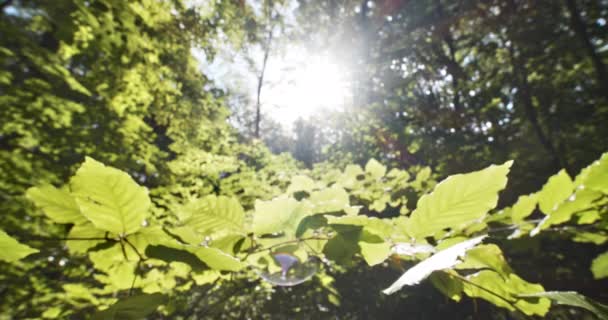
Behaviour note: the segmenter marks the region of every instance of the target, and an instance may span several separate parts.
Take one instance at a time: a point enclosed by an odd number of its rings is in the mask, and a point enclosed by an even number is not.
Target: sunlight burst
[[[343,67],[327,55],[306,56],[291,54],[268,66],[269,79],[267,87],[262,99],[263,103],[271,108],[268,111],[271,117],[288,127],[292,125],[299,118],[305,119],[329,110],[341,110],[348,104],[350,95],[348,79]]]

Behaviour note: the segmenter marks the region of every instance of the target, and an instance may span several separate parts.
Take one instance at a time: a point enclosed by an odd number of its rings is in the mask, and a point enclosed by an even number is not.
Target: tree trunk
[[[517,95],[523,107],[525,115],[538,139],[543,148],[548,152],[552,159],[554,165],[556,169],[568,167],[565,159],[561,156],[552,140],[544,131],[540,122],[537,110],[533,103],[532,90],[528,81],[528,72],[525,63],[525,58],[521,52],[518,56],[515,52],[516,40],[511,38],[512,45],[508,46],[508,50],[513,69],[513,74],[516,84],[517,90]],[[516,3],[512,0],[507,1],[510,16],[515,17],[518,15]]]
[[[518,95],[523,106],[525,114],[533,129],[540,143],[552,157],[554,164],[556,168],[563,168],[567,167],[564,159],[560,155],[555,146],[549,137],[544,131],[539,120],[537,111],[533,103],[531,89],[527,79],[528,75],[527,69],[521,58],[516,57],[511,46],[509,50],[513,66],[514,77],[517,83]]]
[[[266,43],[264,47],[264,55],[261,70],[258,79],[257,91],[256,100],[256,110],[255,125],[254,134],[255,138],[259,139],[260,137],[261,107],[261,94],[263,83],[265,71],[270,51],[271,44],[273,36],[273,30],[272,26],[269,26],[269,29]]]
[[[447,73],[453,77],[451,83],[453,92],[452,103],[454,106],[454,110],[460,113],[464,110],[461,102],[460,81],[462,79],[466,79],[464,71],[457,61],[456,56],[456,47],[455,40],[451,32],[449,21],[446,24],[446,15],[442,4],[440,0],[436,0],[435,3],[436,6],[435,13],[437,20],[441,22],[435,29],[435,36],[443,41],[447,46],[448,50],[447,55],[442,47],[437,47],[435,51],[439,56],[439,63],[445,65]]]
[[[608,98],[608,74],[606,67],[601,58],[596,51],[588,33],[584,22],[581,16],[575,0],[565,0],[570,16],[571,26],[582,43],[592,61],[595,71],[597,77],[598,85],[601,89],[605,97]]]

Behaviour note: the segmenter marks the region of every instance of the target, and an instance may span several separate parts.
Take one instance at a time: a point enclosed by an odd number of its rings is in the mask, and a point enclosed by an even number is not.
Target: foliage
[[[137,290],[147,294],[167,294],[187,290],[193,285],[220,280],[218,271],[243,272],[253,277],[255,270],[276,270],[270,259],[274,252],[289,252],[303,261],[313,256],[347,267],[352,265],[358,254],[371,266],[389,258],[397,245],[424,243],[428,237],[434,238],[436,254],[408,270],[386,293],[393,293],[405,285],[415,285],[431,274],[435,286],[452,299],[459,300],[463,294],[484,299],[498,306],[530,315],[545,315],[550,304],[544,297],[532,301],[520,297],[543,293],[543,287],[523,280],[510,269],[499,247],[493,244],[479,245],[484,236],[468,238],[487,229],[486,220],[494,218],[484,213],[495,206],[497,193],[505,184],[509,163],[472,173],[449,177],[435,187],[433,192],[420,198],[416,209],[409,215],[376,218],[358,214],[351,206],[348,192],[354,191],[352,172],[357,172],[380,184],[384,177],[386,168],[372,159],[364,170],[345,169],[332,184],[302,176],[294,176],[286,194],[256,204],[247,214],[252,219],[245,219],[245,211],[234,198],[223,196],[208,196],[192,201],[176,212],[177,221],[168,215],[150,215],[150,201],[145,188],[139,186],[125,173],[87,158],[62,192],[63,202],[48,206],[48,199],[59,190],[47,187],[33,189],[34,200],[51,220],[66,222],[66,217],[57,214],[57,206],[76,206],[82,217],[73,215],[67,241],[86,241],[77,254],[85,254],[95,270],[94,279],[101,288],[89,298],[89,303],[103,307],[112,293]],[[596,169],[605,158],[583,171],[579,186],[590,180],[592,188],[603,189],[605,184],[594,184]],[[132,297],[108,308],[103,314],[112,315],[130,311]],[[19,252],[19,258],[36,251],[5,236],[13,251]],[[429,254],[402,252],[396,253],[402,260],[417,260]],[[485,193],[475,192],[477,201],[462,186],[476,182]],[[440,227],[421,231],[414,222],[426,218],[425,226],[437,223]],[[555,178],[551,178],[545,189],[555,193]],[[450,203],[426,209],[431,197],[434,203]],[[467,276],[460,275],[458,270],[478,270]],[[431,212],[440,218],[421,217],[422,212]],[[462,204],[479,210],[455,210]],[[68,308],[58,313],[66,316],[76,310]],[[71,301],[55,297],[68,307]],[[77,237],[72,237],[74,230],[80,230]],[[469,217],[468,212],[477,213],[474,218]]]
[[[608,306],[598,303],[587,298],[575,292],[543,292],[545,293],[526,295],[525,297],[535,298],[538,297],[546,297],[560,304],[575,306],[589,310],[599,318],[602,319],[608,318]]]
[[[39,251],[28,246],[24,245],[20,243],[16,240],[8,235],[3,231],[0,230],[0,248],[2,249],[2,253],[0,255],[1,260],[9,262],[13,262],[23,258],[33,253],[39,252]]]
[[[153,312],[161,304],[167,299],[163,295],[156,293],[155,294],[135,296],[122,300],[111,306],[107,309],[97,313],[91,317],[94,319],[101,319],[105,320],[112,319],[134,319],[132,320],[140,319]]]
[[[560,226],[566,223],[591,226],[593,231],[587,230],[567,229],[563,230],[573,241],[582,242],[589,242],[600,245],[608,241],[608,221],[605,216],[608,206],[608,191],[604,177],[608,167],[608,154],[604,154],[601,158],[582,170],[573,180],[566,172],[562,170],[550,177],[541,190],[536,193],[522,197],[511,207],[505,209],[496,217],[495,222],[514,223],[516,227],[512,237],[519,237],[527,234],[534,236],[540,233]],[[606,272],[602,266],[606,263],[606,253],[599,255],[593,262],[591,269],[595,278],[607,277]],[[544,218],[538,220],[524,220],[534,212],[537,207]]]

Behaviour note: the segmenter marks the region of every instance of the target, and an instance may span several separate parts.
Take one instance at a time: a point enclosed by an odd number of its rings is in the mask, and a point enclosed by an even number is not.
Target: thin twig
[[[142,260],[139,260],[136,266],[134,274],[134,277],[131,284],[128,294],[128,296],[130,296],[132,295],[132,291],[134,288],[136,280],[138,276],[138,271],[140,266],[142,262]]]
[[[117,242],[120,241],[115,239],[104,237],[65,237],[61,238],[55,237],[30,237],[28,238],[20,238],[20,240],[24,242],[31,241],[113,241]]]
[[[139,261],[144,261],[148,259],[144,257],[131,242],[125,237],[126,238],[122,238],[126,244],[130,246],[139,258]]]
[[[332,238],[324,237],[310,237],[306,238],[300,238],[286,241],[263,248],[256,250],[255,250],[251,253],[255,253],[272,250],[277,247],[294,243],[298,243],[304,241],[304,242],[310,240],[329,240]]]
[[[248,239],[249,238],[251,242],[251,246],[248,249],[246,254],[244,258],[241,259],[241,261],[245,261],[253,252],[253,248],[254,248],[256,244],[255,241],[253,234],[248,235]]]
[[[129,261],[124,245],[122,240],[123,240],[121,237],[119,244],[120,242],[121,249],[124,257],[126,261]]]

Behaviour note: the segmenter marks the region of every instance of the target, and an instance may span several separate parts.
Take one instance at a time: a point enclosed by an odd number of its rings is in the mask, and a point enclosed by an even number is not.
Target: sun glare
[[[269,66],[268,84],[262,98],[263,104],[267,106],[267,113],[289,129],[298,118],[305,119],[329,110],[341,110],[348,104],[350,93],[347,76],[342,67],[327,55],[323,55],[300,57],[287,54],[284,58]]]

